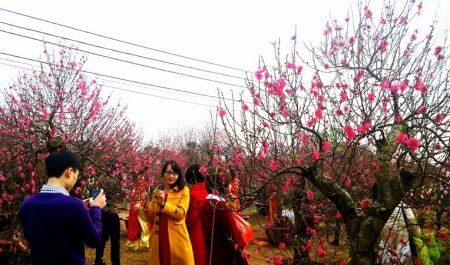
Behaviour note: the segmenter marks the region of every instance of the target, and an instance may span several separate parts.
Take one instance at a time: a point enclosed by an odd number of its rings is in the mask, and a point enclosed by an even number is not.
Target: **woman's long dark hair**
[[[173,160],[169,160],[171,161],[167,161],[162,168],[161,175],[164,180],[164,173],[166,172],[167,168],[169,165],[171,166],[173,171],[178,174],[178,177],[176,181],[171,185],[171,189],[175,188],[176,187],[179,189],[177,190],[182,190],[186,185],[186,181],[184,177],[181,169],[177,162]]]
[[[190,165],[186,171],[185,176],[185,178],[188,184],[194,184],[201,183],[205,182],[205,178],[201,172],[200,174],[200,165],[196,163]]]

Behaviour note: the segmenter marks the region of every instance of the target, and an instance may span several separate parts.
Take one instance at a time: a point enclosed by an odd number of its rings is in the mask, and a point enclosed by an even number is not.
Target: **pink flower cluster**
[[[423,83],[422,79],[419,77],[417,80],[416,87],[415,85],[415,90],[422,92],[420,93],[425,93],[427,90],[426,86]]]
[[[389,44],[389,42],[388,41],[384,39],[384,40],[381,41],[380,45],[377,46],[377,49],[381,51],[383,53],[387,51]]]
[[[222,108],[220,109],[219,110],[219,115],[220,117],[224,117],[226,115],[226,111]]]
[[[363,199],[359,202],[361,203],[361,207],[364,209],[370,207],[372,205],[372,201],[368,199]]]
[[[255,76],[258,81],[262,80],[263,76],[266,79],[268,79],[270,75],[268,72],[266,67],[264,66],[263,68],[255,72]]]
[[[441,46],[437,46],[436,48],[435,46],[434,55],[437,59],[438,61],[442,61],[444,57],[441,53],[442,53],[443,47]]]
[[[277,163],[275,161],[271,161],[270,164],[270,166],[271,170],[276,171],[278,167]]]
[[[349,125],[346,125],[343,129],[345,133],[347,138],[350,139],[352,139],[356,137],[356,133],[353,128]]]
[[[307,197],[309,201],[313,201],[314,199],[314,193],[312,191],[308,190],[307,193]]]
[[[364,9],[364,15],[365,19],[369,19],[372,18],[373,12],[367,8],[369,7],[367,6],[365,6]]]
[[[412,151],[410,152],[415,152],[420,146],[420,141],[414,138],[408,138],[410,137],[406,134],[402,133],[396,136],[395,140],[400,143],[408,146],[408,148]]]

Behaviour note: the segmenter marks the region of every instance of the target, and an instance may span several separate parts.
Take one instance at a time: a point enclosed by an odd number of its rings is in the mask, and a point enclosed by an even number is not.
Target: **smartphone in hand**
[[[92,197],[94,199],[99,195],[100,191],[100,189],[95,189],[91,191],[90,197]]]

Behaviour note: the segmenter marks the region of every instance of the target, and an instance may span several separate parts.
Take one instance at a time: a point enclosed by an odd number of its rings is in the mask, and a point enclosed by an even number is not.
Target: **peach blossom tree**
[[[139,133],[125,115],[126,108],[119,105],[113,106],[109,103],[109,97],[102,97],[102,85],[86,75],[83,69],[87,57],[77,53],[76,48],[61,46],[56,48],[58,52],[51,52],[45,47],[40,67],[32,71],[20,73],[17,79],[3,89],[0,111],[0,208],[2,216],[11,220],[9,228],[14,229],[18,227],[16,217],[18,206],[25,197],[38,191],[46,181],[44,159],[52,151],[66,149],[79,153],[85,170],[81,175],[73,191],[76,196],[86,196],[94,186],[103,187],[108,179],[112,179],[122,188],[117,197],[123,199],[122,195],[132,188],[139,175],[144,175],[151,162],[143,153],[142,139]]]
[[[247,185],[243,185],[244,193],[256,194],[270,184],[281,180],[287,186],[295,187],[298,192],[296,196],[299,200],[296,204],[294,237],[298,239],[294,246],[294,262],[311,260],[311,250],[319,258],[327,255],[323,240],[311,232],[315,227],[302,221],[308,215],[313,215],[315,224],[333,221],[336,213],[345,226],[350,258],[346,261],[350,264],[374,264],[377,260],[379,236],[390,215],[401,202],[420,207],[427,206],[433,209],[437,204],[426,190],[439,186],[447,192],[449,181],[450,107],[448,57],[445,38],[436,38],[434,22],[422,29],[414,29],[413,24],[422,11],[422,3],[407,0],[400,3],[385,1],[380,12],[374,12],[364,0],[359,6],[357,14],[341,20],[330,20],[325,27],[320,44],[298,49],[296,35],[292,37],[293,50],[286,57],[282,56],[279,45],[275,45],[275,65],[269,66],[262,60],[260,68],[246,82],[253,101],[237,107],[222,100],[219,112],[230,143],[239,162],[244,163],[242,174],[247,174]],[[330,203],[336,211],[319,215],[320,204],[314,202],[319,196],[324,204]],[[399,262],[399,258],[393,257],[391,263]],[[429,199],[418,202],[420,197]]]

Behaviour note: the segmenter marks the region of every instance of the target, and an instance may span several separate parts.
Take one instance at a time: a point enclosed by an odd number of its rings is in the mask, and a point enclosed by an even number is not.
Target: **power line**
[[[122,85],[135,87],[139,88],[150,89],[159,91],[163,91],[165,89],[161,89],[159,88],[146,86],[123,82],[113,80],[105,78],[100,79],[100,78],[97,79],[100,81],[105,81],[111,83]],[[6,61],[20,64],[35,67],[40,67],[39,65],[28,63],[0,57],[0,60],[2,60]],[[179,95],[183,95],[183,92],[173,91],[169,91],[167,92],[175,94]],[[85,75],[88,77],[93,78],[97,78],[96,76],[92,75]],[[211,98],[218,99],[217,97],[211,96],[210,95]],[[31,70],[33,69],[28,69]],[[225,99],[228,100],[230,99]]]
[[[108,85],[101,85],[104,87],[108,87],[114,89],[120,90],[132,93],[150,96],[180,102],[192,104],[207,107],[212,108],[216,108],[216,106],[209,105],[196,102],[189,101],[178,99],[167,97],[161,96],[143,92],[126,89],[112,86]],[[5,65],[8,66],[13,67],[24,70],[33,71],[33,69],[5,63],[0,62],[1,65]]]
[[[97,78],[96,76],[92,75],[86,75],[86,77],[93,78],[95,78],[100,81],[104,81],[110,83],[141,88],[148,89],[156,90],[162,92],[163,90],[161,89],[144,86],[137,85],[118,81],[114,81],[109,79],[103,78]],[[0,60],[24,65],[34,67],[40,67],[39,65],[28,63],[23,62],[0,57]],[[116,87],[115,87],[102,83],[102,86],[107,87],[109,87],[115,89],[123,90],[123,89]],[[34,71],[34,70],[30,68],[26,68],[18,66],[16,67],[20,69]],[[167,93],[171,93],[182,96],[185,95],[177,92],[170,91]],[[4,65],[12,66],[15,67],[15,65],[8,64],[4,63]]]
[[[142,85],[160,88],[175,91],[184,93],[189,94],[206,97],[217,99],[219,99],[218,97],[200,93],[194,92],[178,89],[147,83],[139,81],[132,80],[124,78],[112,76],[84,70],[78,70],[81,72],[88,74],[110,78],[117,80],[126,81],[124,82],[134,83]],[[0,53],[0,54],[25,60],[45,64],[47,63],[42,61],[30,58],[24,57],[17,55],[1,52]],[[60,66],[66,69],[74,69],[69,67],[64,66]],[[233,99],[224,99],[226,100],[233,101]],[[240,102],[235,100],[234,100],[236,102]]]
[[[209,105],[196,102],[189,101],[162,96],[151,94],[143,92],[126,89],[112,86],[108,85],[103,85],[104,87],[108,87],[114,89],[116,89],[129,92],[132,93],[150,96],[160,98],[174,101],[187,103],[196,105],[208,107],[213,108],[217,108],[217,106]]]
[[[155,70],[166,72],[170,73],[189,77],[202,80],[207,81],[223,84],[237,87],[246,88],[245,86],[238,85],[221,81],[216,80],[197,76],[178,72],[159,68],[130,61],[117,58],[92,52],[80,49],[76,49],[82,52],[113,60],[123,62],[130,64],[148,68]],[[12,35],[37,41],[45,43],[49,43],[54,45],[58,45],[63,47],[67,47],[66,46],[56,43],[48,41],[41,40],[36,38],[23,35],[3,30],[0,29],[0,32],[3,32]]]
[[[124,54],[140,58],[154,61],[162,63],[167,64],[173,65],[190,69],[205,72],[224,76],[238,79],[245,80],[245,78],[237,76],[222,73],[190,66],[179,64],[158,59],[137,54],[123,51],[111,48],[74,39],[50,33],[16,25],[0,21],[0,24],[2,24],[13,27],[18,28],[29,31],[42,34],[53,37],[75,42],[89,46],[106,50],[112,51],[118,53]]]
[[[62,24],[55,22],[36,17],[18,12],[13,11],[2,8],[0,10],[11,13],[21,16],[48,23],[62,27],[81,32],[99,37],[111,40],[130,45],[162,53],[178,57],[195,61],[203,63],[217,66],[244,72],[251,72],[246,70],[245,70],[220,64],[210,62],[203,60],[174,53],[161,50],[130,42],[103,35],[84,30]]]

